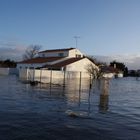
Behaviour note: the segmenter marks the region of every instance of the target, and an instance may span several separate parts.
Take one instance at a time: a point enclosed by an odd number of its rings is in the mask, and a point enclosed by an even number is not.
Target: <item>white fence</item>
[[[42,83],[48,83],[53,82],[54,84],[56,80],[58,83],[60,79],[61,82],[63,78],[64,81],[65,79],[80,78],[90,78],[90,75],[86,72],[81,72],[65,71],[60,71],[48,70],[44,70],[28,69],[20,69],[19,72],[19,77],[21,80],[34,81],[38,81]]]

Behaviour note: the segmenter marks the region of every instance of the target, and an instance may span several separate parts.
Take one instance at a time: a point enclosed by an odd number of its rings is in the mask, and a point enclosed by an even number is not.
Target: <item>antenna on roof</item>
[[[78,45],[78,38],[79,40],[80,36],[74,36],[76,45],[76,49]]]

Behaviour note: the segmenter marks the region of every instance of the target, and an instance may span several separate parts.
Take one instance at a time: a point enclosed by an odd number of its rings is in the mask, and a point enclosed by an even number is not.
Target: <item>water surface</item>
[[[82,79],[81,84],[78,79],[74,79],[67,81],[65,87],[60,84],[54,84],[50,86],[49,84],[44,84],[36,86],[30,86],[30,84],[26,84],[19,81],[18,77],[14,76],[0,76],[0,140],[86,140],[139,140],[140,136],[140,81],[133,78],[122,78],[114,79],[109,81],[109,89],[105,89],[109,93],[105,94],[102,88],[103,82],[101,81],[94,81],[93,85],[91,89],[89,89],[89,81]]]

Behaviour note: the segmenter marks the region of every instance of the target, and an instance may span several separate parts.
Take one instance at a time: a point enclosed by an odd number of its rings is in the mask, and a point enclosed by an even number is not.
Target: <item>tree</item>
[[[125,67],[124,63],[118,62],[114,60],[113,62],[110,62],[110,66],[111,66],[118,69],[122,71],[124,71]]]
[[[88,64],[86,67],[86,69],[89,74],[90,75],[94,78],[93,79],[97,78],[97,79],[101,77],[102,77],[102,72],[101,74],[100,66],[106,66],[106,63],[98,61],[97,59],[92,56],[84,56],[87,58],[97,66],[98,66],[98,68],[96,67],[92,64]]]
[[[126,67],[124,63],[118,62],[114,60],[115,61],[110,62],[110,66],[116,68],[124,73],[124,76],[127,76],[128,72],[128,68]]]
[[[93,79],[96,79],[97,77],[97,79],[101,77],[101,73],[99,69],[92,64],[88,64],[86,67],[86,69],[89,75],[92,76]]]
[[[41,48],[41,46],[39,45],[32,45],[28,47],[25,51],[24,55],[23,56],[23,60],[31,59],[35,57],[38,53]]]
[[[8,68],[6,67],[11,68],[15,68],[16,66],[16,62],[13,61],[9,59],[8,59],[4,61],[0,61],[0,67],[5,67]]]
[[[128,69],[129,68],[125,67],[124,74],[125,77],[128,76]]]
[[[95,56],[91,56],[89,55],[84,57],[88,58],[90,61],[91,61],[98,66],[105,65],[105,66],[108,65],[104,62],[102,62],[98,60],[95,58],[93,57]]]

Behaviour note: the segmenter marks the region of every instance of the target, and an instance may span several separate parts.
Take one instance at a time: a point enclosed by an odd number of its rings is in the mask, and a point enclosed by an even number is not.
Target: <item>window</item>
[[[45,57],[45,54],[42,54],[42,57]]]
[[[81,55],[76,54],[76,58],[81,58]]]
[[[61,57],[65,56],[64,55],[64,53],[59,53],[58,55]]]

